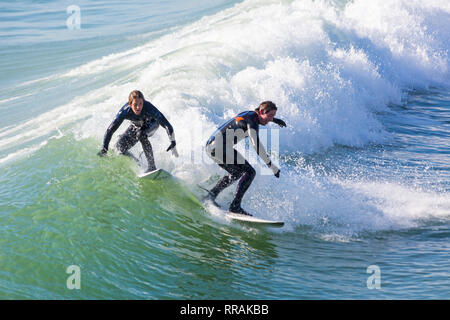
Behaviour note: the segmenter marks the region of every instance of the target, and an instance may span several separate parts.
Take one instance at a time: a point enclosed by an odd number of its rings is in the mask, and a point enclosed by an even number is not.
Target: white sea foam
[[[419,227],[423,222],[431,219],[440,220],[450,219],[450,197],[448,193],[425,189],[421,187],[405,185],[400,181],[369,181],[363,177],[356,179],[348,179],[320,175],[311,169],[300,174],[292,172],[283,172],[282,176],[275,182],[271,176],[258,176],[244,202],[245,206],[252,208],[252,212],[262,217],[285,220],[288,232],[300,226],[308,226],[331,239],[338,241],[357,239],[361,233],[403,229]],[[219,202],[229,202],[232,197],[231,191],[219,197]],[[278,187],[273,188],[274,182]]]

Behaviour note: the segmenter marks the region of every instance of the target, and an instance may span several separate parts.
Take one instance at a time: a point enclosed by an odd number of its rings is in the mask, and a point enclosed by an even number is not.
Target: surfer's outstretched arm
[[[273,120],[272,121],[281,127],[286,127],[286,123],[282,120],[278,118],[273,118]]]
[[[257,153],[263,161],[273,173],[277,178],[279,178],[280,170],[275,164],[273,164],[264,147],[259,138],[258,131],[253,128],[249,125],[248,126],[248,131],[250,140],[253,147],[256,151]]]
[[[107,153],[109,144],[112,137],[115,132],[120,126],[123,123],[124,119],[121,115],[120,111],[119,113],[114,120],[110,125],[107,130],[104,137],[103,146],[101,150],[98,154],[99,156],[103,156]]]

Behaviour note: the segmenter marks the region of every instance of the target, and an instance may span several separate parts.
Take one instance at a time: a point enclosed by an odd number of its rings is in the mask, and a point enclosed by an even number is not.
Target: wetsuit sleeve
[[[257,153],[263,161],[272,171],[275,175],[279,170],[279,168],[275,166],[272,162],[259,138],[258,131],[249,124],[248,125],[248,131],[250,140],[252,145],[256,151]]]
[[[162,127],[164,127],[169,137],[170,141],[175,141],[174,131],[172,126],[162,113],[158,111],[156,116],[155,117],[155,118]]]
[[[286,127],[286,123],[282,120],[278,118],[273,118],[273,122],[281,127]]]
[[[106,132],[104,138],[103,145],[103,149],[108,150],[108,147],[113,134],[120,126],[121,125],[125,118],[125,113],[121,110],[117,115],[113,122],[111,123]]]

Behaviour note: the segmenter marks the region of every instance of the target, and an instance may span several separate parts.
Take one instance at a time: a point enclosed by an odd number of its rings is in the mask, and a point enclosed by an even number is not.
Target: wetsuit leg
[[[229,175],[224,176],[216,185],[210,192],[213,199],[222,191],[229,186],[234,182],[239,179],[239,181],[234,198],[230,206],[230,211],[235,212],[239,212],[246,213],[241,208],[241,202],[243,197],[245,193],[248,189],[252,182],[256,174],[256,172],[252,166],[244,159],[240,153],[233,149],[234,156],[233,163],[228,164],[224,161],[218,161],[213,155],[214,153],[210,155],[212,159],[216,161],[220,167],[229,172]],[[225,160],[226,156],[225,154],[223,160]]]
[[[120,136],[118,141],[116,145],[116,147],[119,151],[122,154],[130,157],[137,161],[138,161],[136,157],[133,156],[129,151],[138,141],[137,135],[138,129],[135,125],[130,125],[125,132],[121,135]]]
[[[216,154],[216,149],[213,144],[207,144],[206,148],[206,152],[210,158],[216,162],[220,166],[225,170],[231,174],[225,176],[218,181],[214,188],[210,190],[209,198],[214,201],[218,194],[233,183],[240,177],[241,173],[232,166],[225,165],[226,153],[224,152],[220,155]],[[234,153],[236,151],[233,149]]]
[[[214,198],[222,191],[236,181],[240,176],[240,172],[238,172],[232,168],[228,167],[227,165],[219,164],[222,168],[229,172],[230,172],[230,174],[225,176],[221,179],[218,182],[214,188],[210,190],[210,192]]]
[[[139,135],[138,134],[139,141],[140,141],[143,148],[143,150],[148,162],[148,167],[147,171],[151,171],[156,170],[156,167],[153,153],[152,148],[152,146],[148,138],[149,137],[153,136],[156,131],[159,127],[159,125],[157,121],[156,120],[152,120],[147,124],[143,127]]]
[[[151,171],[156,170],[156,168],[151,144],[147,137],[145,135],[140,137],[140,141],[143,148],[143,150],[148,162],[148,167],[147,171]]]
[[[156,131],[159,127],[159,123],[154,119],[153,119],[145,125],[142,129],[142,131],[141,135],[143,135],[147,137],[149,137],[153,136]]]
[[[232,164],[234,172],[239,171],[240,177],[233,201],[232,202],[229,209],[232,212],[238,212],[242,213],[247,214],[241,207],[242,198],[250,186],[256,175],[255,170],[246,160],[244,164]],[[239,157],[241,155],[235,151]],[[235,156],[236,159],[236,153]]]

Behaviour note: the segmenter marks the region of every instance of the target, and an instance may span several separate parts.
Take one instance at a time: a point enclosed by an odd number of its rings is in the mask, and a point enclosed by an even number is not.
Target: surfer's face
[[[267,113],[264,113],[266,114],[260,112],[258,115],[259,115],[259,121],[261,125],[265,125],[270,122],[272,121],[276,114],[276,110],[271,110]]]
[[[137,115],[139,115],[141,113],[143,106],[143,99],[138,98],[134,98],[132,101],[131,106],[132,111]]]

